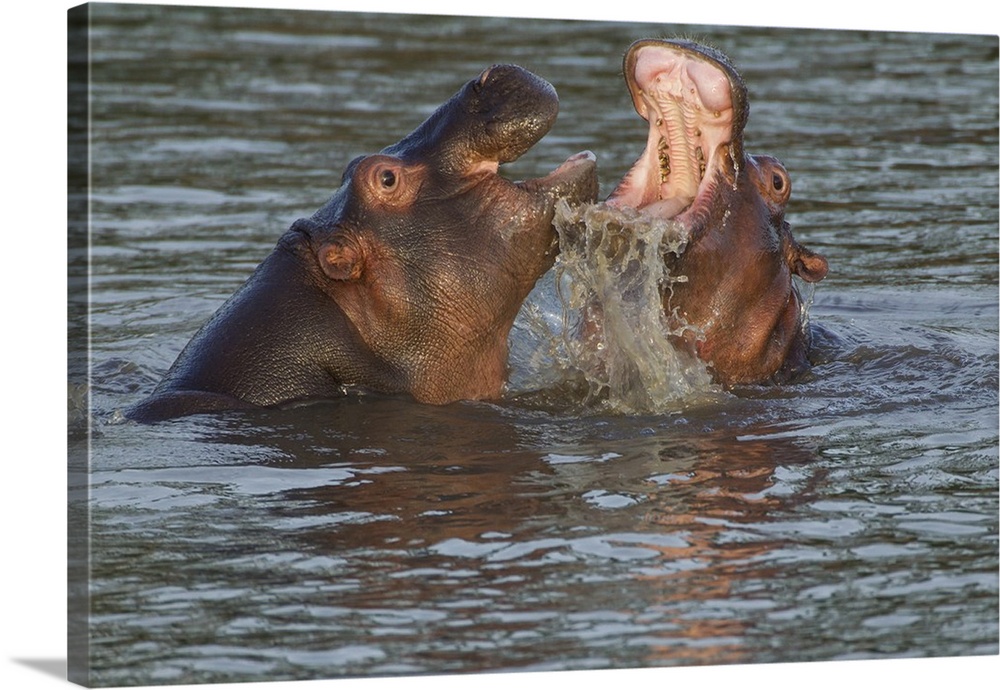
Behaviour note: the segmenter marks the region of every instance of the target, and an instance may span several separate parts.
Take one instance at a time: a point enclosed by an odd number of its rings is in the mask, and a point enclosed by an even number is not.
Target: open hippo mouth
[[[716,186],[727,179],[732,183],[743,159],[742,136],[748,113],[746,88],[738,74],[724,55],[703,46],[684,41],[641,40],[630,46],[624,61],[625,76],[636,110],[650,124],[645,150],[607,200],[608,205],[632,207],[660,218],[678,220],[690,230],[697,212],[705,210]]]
[[[805,310],[792,276],[811,283],[822,279],[828,270],[826,259],[795,242],[784,212],[791,193],[790,178],[778,159],[768,156],[750,156],[744,151],[743,136],[749,112],[746,86],[728,58],[715,50],[688,41],[646,40],[634,42],[624,57],[624,75],[637,113],[648,122],[646,148],[603,205],[565,214],[563,268],[571,280],[570,305],[582,305],[577,352],[573,353],[586,375],[616,398],[633,401],[632,390],[649,392],[650,400],[668,399],[680,390],[701,390],[702,370],[688,366],[693,356],[705,364],[712,381],[726,385],[788,380],[808,367],[808,332],[804,326]]]

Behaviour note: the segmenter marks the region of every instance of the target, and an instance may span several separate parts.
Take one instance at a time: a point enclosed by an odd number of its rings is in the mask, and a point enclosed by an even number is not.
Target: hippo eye
[[[784,181],[782,177],[778,174],[774,172],[772,179],[772,183],[774,190],[780,192],[784,187]]]
[[[395,172],[386,168],[385,170],[381,171],[378,178],[383,189],[387,190],[391,190],[397,185],[397,176]]]

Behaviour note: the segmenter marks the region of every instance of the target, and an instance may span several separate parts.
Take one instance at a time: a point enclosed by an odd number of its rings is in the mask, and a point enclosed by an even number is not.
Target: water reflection
[[[503,408],[480,405],[427,408],[396,400],[374,399],[265,415],[252,420],[237,415],[203,442],[247,445],[249,455],[269,457],[260,465],[173,472],[160,470],[126,472],[115,480],[124,484],[145,473],[145,506],[164,501],[151,487],[172,483],[177,506],[198,507],[192,494],[229,495],[228,502],[242,505],[239,532],[222,504],[203,542],[214,545],[215,595],[225,602],[248,594],[245,582],[264,586],[269,603],[249,627],[308,642],[310,634],[348,634],[366,655],[391,658],[411,670],[584,667],[646,663],[715,663],[747,660],[748,611],[773,609],[774,602],[745,595],[746,583],[773,577],[776,568],[765,556],[785,543],[780,538],[739,538],[741,527],[783,519],[812,497],[814,450],[794,439],[768,437],[766,429],[722,430],[695,434],[638,427],[630,435],[613,428],[608,438],[582,431],[592,423],[535,413],[530,424]],[[198,568],[180,567],[174,586],[197,588]],[[214,482],[218,487],[177,491],[176,482]],[[108,495],[97,489],[97,502],[109,510]],[[487,628],[490,644],[473,651]],[[539,649],[538,639],[562,641]],[[296,572],[295,584],[280,574]],[[618,649],[625,634],[629,648]]]

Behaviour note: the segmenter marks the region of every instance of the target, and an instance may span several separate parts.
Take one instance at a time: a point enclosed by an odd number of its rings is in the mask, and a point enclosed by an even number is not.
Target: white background
[[[0,268],[2,303],[2,414],[4,478],[0,494],[3,532],[0,595],[3,647],[0,662],[0,687],[18,689],[65,687],[66,631],[66,201],[66,11],[76,3],[49,0],[16,0],[5,5],[0,30],[3,147],[0,151]],[[807,688],[890,688],[904,690],[994,687],[1000,675],[1000,656],[953,659],[876,661],[634,670],[630,671],[430,677],[215,685],[226,689],[307,690],[313,688],[352,690],[414,689],[499,688],[515,683],[527,690],[565,683],[590,689],[627,685],[632,689],[674,687]],[[892,30],[998,34],[996,0],[940,0],[933,2],[838,0],[822,3],[788,0],[705,0],[639,2],[627,6],[615,0],[590,2],[521,0],[464,5],[454,0],[422,0],[421,12],[681,23]],[[385,0],[242,0],[187,1],[161,0],[161,4],[202,4],[307,9],[413,12],[417,3]]]

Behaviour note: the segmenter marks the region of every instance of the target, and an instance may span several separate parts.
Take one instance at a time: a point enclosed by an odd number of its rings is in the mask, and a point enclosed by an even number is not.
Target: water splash
[[[686,282],[686,276],[671,275],[663,257],[668,254],[681,255],[689,239],[685,226],[674,221],[653,217],[634,210],[599,204],[571,207],[562,200],[557,204],[554,223],[560,238],[560,253],[555,266],[555,283],[562,310],[563,368],[585,378],[590,401],[600,401],[604,406],[623,413],[660,412],[679,409],[714,388],[704,363],[674,347],[671,339],[694,329],[681,323],[676,314],[664,314],[661,294],[677,282]]]

